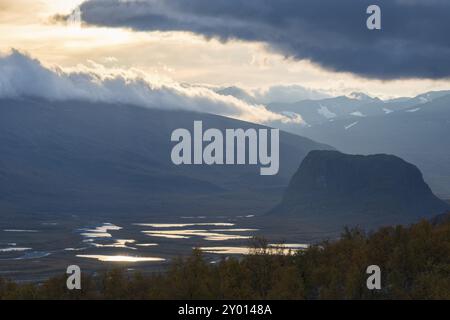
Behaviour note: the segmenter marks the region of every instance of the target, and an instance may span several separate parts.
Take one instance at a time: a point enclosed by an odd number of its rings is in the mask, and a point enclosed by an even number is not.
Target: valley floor
[[[53,276],[64,274],[68,265],[79,265],[85,273],[94,274],[99,271],[119,267],[131,273],[137,271],[148,273],[163,271],[178,257],[188,256],[194,248],[202,248],[206,261],[213,264],[225,257],[241,257],[248,252],[254,237],[263,238],[270,244],[276,245],[284,244],[286,248],[295,250],[327,240],[337,240],[346,225],[345,220],[335,221],[332,211],[328,217],[303,219],[293,216],[279,216],[246,212],[238,215],[225,215],[216,212],[213,216],[204,214],[179,216],[127,215],[96,215],[95,219],[84,215],[20,214],[2,215],[0,222],[0,277],[6,278],[21,282],[41,282]],[[385,220],[379,220],[361,215],[358,219],[351,217],[354,226],[366,227],[368,231],[392,224],[402,224],[406,222],[394,220],[388,225]]]
[[[216,260],[214,264],[201,250],[195,250],[186,257],[173,259],[162,272],[144,274],[135,270],[125,269],[123,265],[110,271],[93,274],[82,274],[82,290],[68,291],[65,286],[66,275],[54,277],[40,284],[21,284],[0,279],[0,299],[450,299],[450,221],[448,217],[438,224],[423,221],[408,227],[386,227],[369,234],[359,229],[344,229],[339,240],[325,242],[293,252],[283,253],[271,248],[262,240],[256,243],[250,254],[237,259],[232,258]],[[366,268],[371,265],[378,265],[381,271],[381,290],[368,290],[366,283],[367,277]]]

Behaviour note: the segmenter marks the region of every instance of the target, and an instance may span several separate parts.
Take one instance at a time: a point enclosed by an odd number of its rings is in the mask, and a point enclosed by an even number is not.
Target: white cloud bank
[[[74,99],[103,102],[132,104],[151,108],[188,110],[216,114],[253,122],[261,123],[278,122],[290,122],[295,121],[285,116],[269,111],[262,105],[249,103],[231,96],[221,95],[210,89],[196,86],[187,86],[168,80],[152,79],[144,73],[137,70],[106,69],[96,63],[91,66],[80,66],[75,70],[70,71],[57,68],[46,68],[38,61],[14,49],[10,53],[0,55],[0,98],[37,97],[52,100],[63,100]]]

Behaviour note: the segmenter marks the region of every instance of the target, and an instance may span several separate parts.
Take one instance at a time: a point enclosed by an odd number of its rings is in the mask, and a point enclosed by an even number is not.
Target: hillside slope
[[[0,100],[0,208],[11,211],[65,213],[116,213],[177,214],[196,213],[200,215],[210,214],[216,208],[225,211],[259,209],[254,203],[261,203],[261,193],[275,194],[285,187],[298,164],[309,151],[329,147],[295,135],[280,133],[280,173],[274,176],[259,176],[259,166],[173,166],[170,157],[172,144],[170,137],[173,130],[179,128],[192,129],[194,120],[202,120],[205,128],[237,128],[262,127],[254,124],[213,115],[179,111],[166,111],[132,106],[74,101],[54,102],[33,99],[7,100]]]

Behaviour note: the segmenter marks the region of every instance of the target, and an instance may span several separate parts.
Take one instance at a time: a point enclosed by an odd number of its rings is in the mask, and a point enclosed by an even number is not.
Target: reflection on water
[[[138,249],[128,245],[129,244],[134,244],[136,241],[133,239],[114,239],[112,243],[96,243],[104,239],[109,239],[113,237],[110,231],[117,231],[123,229],[122,227],[109,223],[103,223],[103,224],[94,228],[86,228],[79,230],[84,231],[80,234],[85,238],[83,242],[88,244],[93,247],[100,248],[118,248],[136,250]],[[83,250],[86,248],[66,248],[65,251],[78,251]]]
[[[99,261],[106,262],[161,262],[166,260],[162,258],[152,257],[136,257],[132,256],[116,255],[77,255],[77,257],[95,259]]]
[[[158,237],[170,239],[187,239],[190,237],[186,236],[173,234],[160,233],[162,234],[152,232],[148,232],[147,236]],[[143,233],[147,233],[147,231],[143,231]]]
[[[196,226],[233,226],[236,224],[232,223],[187,223],[183,224],[177,223],[169,224],[171,223],[154,223],[150,224],[142,223],[138,223],[134,225],[149,227],[158,228],[180,228]]]
[[[48,252],[35,251],[31,252],[27,252],[22,256],[11,260],[21,260],[36,259],[43,258],[48,256],[51,254]]]
[[[51,254],[49,252],[37,251],[32,251],[33,249],[29,247],[18,247],[16,243],[8,243],[8,247],[0,248],[0,254],[6,254],[0,256],[0,261],[26,260],[43,258]]]
[[[207,230],[198,230],[182,229],[180,230],[162,230],[164,231],[159,230],[143,231],[142,232],[150,236],[163,237],[170,238],[168,237],[189,238],[192,236],[196,236],[201,237],[208,241],[222,241],[229,240],[248,239],[252,236],[235,235],[231,235],[219,233],[211,232]]]
[[[234,233],[239,232],[254,232],[259,230],[257,229],[243,228],[225,228],[235,226],[235,223],[225,222],[193,222],[191,223],[135,223],[135,225],[146,227],[154,228],[154,230],[146,230],[142,232],[151,237],[160,237],[170,239],[188,239],[192,237],[200,237],[207,241],[216,241],[239,240],[250,239],[253,236],[247,235],[239,235]],[[210,230],[200,229],[189,229],[194,226],[211,227],[221,227],[223,228]],[[227,232],[233,233],[231,235]]]
[[[81,233],[82,236],[88,238],[110,238],[113,236],[108,232],[111,231],[115,231],[120,230],[123,228],[110,223],[103,223],[102,225],[97,227],[93,229],[82,229],[83,233]]]
[[[228,255],[244,255],[252,253],[256,249],[249,247],[248,240],[259,230],[248,224],[238,222],[243,220],[216,217],[214,221],[223,221],[221,222],[209,222],[210,220],[200,220],[180,221],[188,223],[177,223],[181,220],[158,220],[165,223],[133,223],[139,227],[140,234],[133,234],[137,230],[122,230],[125,225],[121,227],[110,223],[88,226],[76,230],[82,237],[78,242],[69,245],[65,248],[55,248],[51,253],[55,255],[59,252],[66,252],[66,256],[70,254],[80,258],[91,259],[103,262],[161,262],[167,260],[156,256],[161,254],[169,256],[189,253],[193,246],[201,246],[201,250],[209,254]],[[6,260],[15,260],[38,259],[48,256],[51,252],[35,251],[27,246],[37,247],[27,242],[18,247],[15,243],[7,243],[0,243],[0,252]],[[305,249],[309,245],[292,243],[284,244],[271,243],[269,247],[269,253],[278,254],[287,254]],[[141,256],[124,255],[124,250],[119,249],[130,249],[137,253],[142,251]],[[8,232],[40,232],[37,230],[13,229],[4,229]],[[151,253],[152,247],[161,246],[157,254]],[[155,237],[155,240],[145,241],[146,236]],[[172,241],[165,241],[156,238],[176,239]],[[217,246],[211,246],[211,241],[215,241]],[[251,214],[241,218],[252,218]],[[238,240],[227,244],[228,240]],[[178,241],[191,238],[193,239],[188,241]],[[215,256],[217,262],[219,257]],[[16,241],[14,238],[9,241]],[[234,246],[225,246],[231,244]]]
[[[114,243],[110,244],[105,244],[91,243],[92,246],[103,248],[103,247],[122,248],[135,250],[137,249],[126,245],[129,243],[131,244],[136,242],[134,241],[136,240],[128,239],[116,239]]]
[[[237,228],[233,229],[214,229],[210,231],[219,232],[254,232],[260,230],[258,229],[252,229],[240,228]]]
[[[227,254],[246,255],[254,253],[262,252],[262,251],[268,254],[277,254],[281,255],[282,254],[287,255],[291,254],[308,247],[308,245],[304,244],[269,244],[267,249],[257,249],[250,247],[237,246],[207,247],[200,247],[199,249],[206,253],[223,254]]]
[[[279,248],[299,249],[306,249],[311,245],[305,244],[288,244],[282,243],[280,244],[271,244],[268,246]]]
[[[110,238],[113,236],[109,233],[105,232],[97,232],[99,233],[93,232],[88,232],[86,233],[81,233],[82,236],[89,238]]]
[[[0,249],[0,252],[15,252],[31,250],[31,248],[12,247],[10,247],[6,248]]]
[[[200,250],[207,253],[226,254],[245,254],[243,255],[249,254],[251,249],[248,247],[201,247]]]
[[[81,251],[87,249],[87,247],[82,247],[84,248],[65,248],[64,251]]]
[[[101,232],[99,233],[103,232],[103,233],[107,232],[111,230],[120,230],[123,228],[110,223],[104,223],[100,226],[99,226],[92,230],[88,230],[86,231]]]

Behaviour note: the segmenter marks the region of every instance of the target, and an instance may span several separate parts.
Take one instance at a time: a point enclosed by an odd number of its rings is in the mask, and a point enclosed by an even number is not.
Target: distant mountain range
[[[265,210],[271,206],[287,185],[290,178],[308,152],[317,149],[332,149],[328,146],[317,143],[309,139],[282,132],[280,136],[280,170],[277,176],[259,176],[259,166],[201,166],[197,165],[175,166],[170,159],[171,149],[174,144],[170,140],[172,130],[179,128],[192,129],[194,120],[202,120],[205,128],[263,128],[258,125],[213,115],[182,111],[166,111],[133,106],[79,101],[55,102],[36,99],[1,99],[0,104],[0,209],[21,212],[41,212],[83,214],[189,214],[204,215],[225,213],[255,213],[258,209]]]
[[[450,208],[449,204],[437,198],[424,181],[420,172],[416,167],[395,156],[381,154],[368,156],[349,155],[334,151],[311,151],[302,163],[290,182],[282,201],[276,208],[272,210],[272,214],[296,216],[333,225],[345,224],[352,225],[358,222],[368,225],[372,223],[381,224],[408,223],[420,218],[429,218],[445,212]]]
[[[290,103],[284,103],[273,101],[265,103],[239,87],[228,87],[215,90],[220,94],[233,96],[249,103],[258,103],[265,104],[269,110],[279,113],[289,115],[296,114],[302,118],[304,122],[302,125],[308,127],[333,121],[346,119],[350,120],[373,116],[384,115],[399,111],[409,111],[410,112],[421,105],[428,103],[445,96],[450,95],[450,90],[446,91],[433,91],[422,94],[412,98],[406,97],[384,100],[370,96],[361,92],[354,92],[346,96],[342,96],[312,100],[308,99]]]
[[[270,110],[303,120],[296,123],[274,123],[273,125],[293,133],[308,137],[314,140],[331,145],[344,153],[363,154],[386,153],[396,155],[418,166],[423,173],[425,179],[435,193],[444,198],[450,198],[450,143],[448,139],[450,135],[450,91],[433,91],[410,98],[401,98],[386,100],[371,97],[363,93],[354,93],[348,96],[343,96],[318,100],[306,100],[293,103],[282,103],[272,102],[267,105]],[[242,91],[229,89],[224,92],[229,94],[238,93],[241,99],[247,99]]]
[[[318,124],[322,124],[339,120],[358,120],[366,117],[387,115],[394,112],[403,111],[428,103],[447,95],[450,95],[450,91],[440,91],[436,92],[431,92],[417,96],[413,98],[400,98],[384,101],[378,98],[373,98],[363,93],[356,92],[346,96],[342,96],[320,100],[306,100],[291,104],[273,103],[268,104],[268,108],[273,111],[280,113],[296,113],[303,118],[305,127],[310,127]]]

